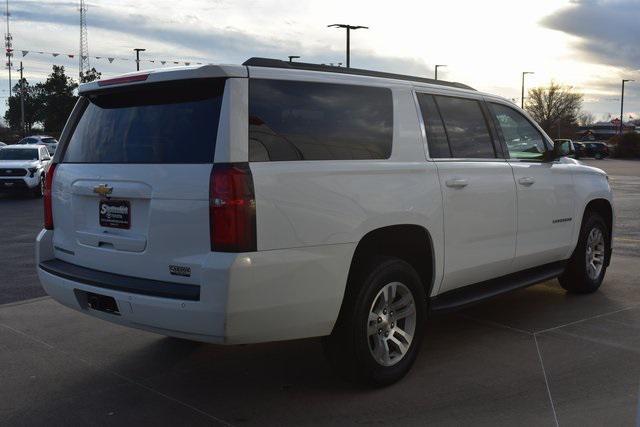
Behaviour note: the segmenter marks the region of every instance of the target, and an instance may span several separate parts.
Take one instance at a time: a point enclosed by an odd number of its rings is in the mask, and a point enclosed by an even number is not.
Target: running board
[[[505,293],[511,291],[530,286],[558,277],[563,273],[566,266],[566,261],[560,261],[529,269],[463,287],[449,291],[431,298],[429,308],[431,314],[439,314],[459,309]]]

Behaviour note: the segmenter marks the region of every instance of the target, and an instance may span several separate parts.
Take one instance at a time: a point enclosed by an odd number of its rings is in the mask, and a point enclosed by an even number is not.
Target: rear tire
[[[426,298],[424,288],[416,271],[406,262],[396,258],[386,257],[376,257],[350,279],[338,320],[331,335],[323,339],[325,353],[330,363],[339,374],[349,380],[373,386],[382,386],[391,384],[401,379],[410,369],[418,354],[424,332],[424,323],[426,315]]]
[[[588,211],[585,215],[577,245],[565,271],[559,278],[560,285],[570,293],[581,294],[593,293],[598,290],[604,278],[607,266],[607,259],[611,245],[610,232],[603,218],[596,212]]]

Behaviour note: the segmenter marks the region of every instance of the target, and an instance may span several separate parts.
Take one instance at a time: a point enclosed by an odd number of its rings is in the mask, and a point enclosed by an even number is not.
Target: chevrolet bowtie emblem
[[[113,191],[113,187],[111,187],[105,184],[100,185],[93,188],[93,192],[100,195],[104,197],[108,197]]]

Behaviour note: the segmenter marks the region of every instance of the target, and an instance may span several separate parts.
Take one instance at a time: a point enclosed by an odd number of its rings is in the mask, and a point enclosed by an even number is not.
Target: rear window
[[[72,163],[209,163],[213,161],[224,83],[224,79],[200,79],[141,85],[137,87],[115,88],[106,93],[98,92],[84,97],[79,101],[85,103],[85,107],[73,130],[63,157],[63,162]]]
[[[325,83],[294,81],[251,79],[249,89],[249,161],[329,160],[386,159],[391,155],[393,128],[393,107],[391,90],[384,88]]]

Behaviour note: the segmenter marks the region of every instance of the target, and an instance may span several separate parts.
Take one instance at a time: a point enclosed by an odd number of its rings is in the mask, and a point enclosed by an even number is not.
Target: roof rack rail
[[[327,72],[367,76],[391,79],[419,82],[471,90],[476,90],[465,84],[414,76],[390,73],[363,69],[341,67],[319,64],[299,62],[290,62],[277,59],[257,57],[253,57],[241,64],[247,66],[292,69]]]

